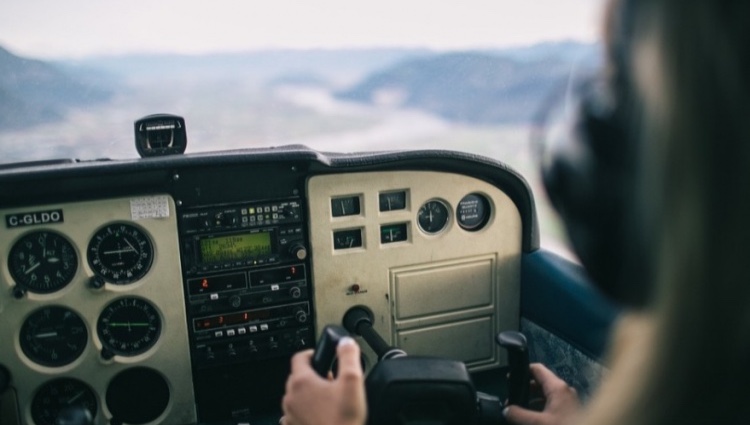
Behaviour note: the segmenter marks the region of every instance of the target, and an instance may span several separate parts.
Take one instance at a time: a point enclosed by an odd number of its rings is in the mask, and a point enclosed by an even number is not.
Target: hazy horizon
[[[305,3],[286,0],[258,4],[235,0],[221,0],[210,3],[184,0],[170,0],[158,3],[148,0],[93,2],[89,0],[70,0],[63,2],[48,0],[8,0],[0,17],[0,44],[16,54],[44,59],[74,59],[92,56],[151,53],[166,54],[210,54],[283,49],[302,50],[319,49],[420,48],[442,51],[473,49],[514,48],[538,43],[568,40],[590,42],[598,39],[598,23],[602,0],[537,0],[531,4],[497,0],[472,0],[437,2],[422,0],[382,0],[366,3],[343,0],[321,0]]]

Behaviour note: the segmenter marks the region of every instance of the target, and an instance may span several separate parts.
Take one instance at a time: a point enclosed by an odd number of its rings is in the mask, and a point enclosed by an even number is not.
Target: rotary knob
[[[285,218],[294,218],[295,214],[295,210],[292,206],[288,205],[287,205],[282,208],[282,213]]]
[[[299,310],[296,314],[296,320],[297,318],[298,322],[303,323],[307,321],[308,317],[307,313],[303,310]]]
[[[306,248],[302,243],[296,242],[298,243],[293,243],[289,249],[289,251],[293,257],[294,257],[299,260],[303,260],[306,259],[308,253]]]
[[[301,294],[301,290],[300,288],[295,286],[290,289],[289,294],[291,297],[295,299],[300,298]]]

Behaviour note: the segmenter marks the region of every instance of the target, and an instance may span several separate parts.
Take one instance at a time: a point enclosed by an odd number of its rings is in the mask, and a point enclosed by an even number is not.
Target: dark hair
[[[647,119],[640,134],[642,150],[637,182],[646,219],[645,228],[653,232],[656,286],[649,314],[649,329],[630,336],[630,344],[648,350],[641,363],[630,372],[640,374],[637,380],[617,372],[617,360],[613,366],[612,379],[632,380],[623,388],[612,382],[603,387],[600,405],[619,398],[623,406],[609,418],[597,408],[585,423],[630,424],[644,425],[739,424],[750,423],[750,244],[750,24],[750,2],[739,0],[686,1],[682,0],[625,0],[612,2],[611,14],[623,10],[617,3],[627,2],[631,8],[632,30],[627,45],[628,60],[623,71],[631,74],[636,93],[643,103]],[[608,22],[618,19],[610,15]]]

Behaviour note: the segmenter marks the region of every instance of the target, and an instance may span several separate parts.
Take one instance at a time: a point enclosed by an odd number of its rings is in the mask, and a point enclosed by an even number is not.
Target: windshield
[[[556,244],[560,233],[545,202],[529,150],[529,124],[548,94],[575,73],[598,63],[597,34],[602,0],[539,0],[532,2],[496,0],[431,1],[420,0],[363,2],[339,0],[249,2],[245,1],[93,1],[9,0],[0,9],[0,162],[77,158],[82,160],[135,158],[133,121],[156,112],[184,116],[188,136],[187,153],[243,148],[302,144],[317,150],[347,152],[401,149],[449,149],[481,154],[507,163],[523,174],[537,194],[544,245]]]

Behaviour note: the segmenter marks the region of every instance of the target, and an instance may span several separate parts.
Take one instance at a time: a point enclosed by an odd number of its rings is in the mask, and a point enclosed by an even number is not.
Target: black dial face
[[[456,210],[457,220],[460,227],[469,231],[476,231],[482,229],[488,221],[490,216],[491,210],[489,202],[484,196],[477,194],[469,194],[460,201]]]
[[[57,233],[49,231],[37,231],[25,235],[17,241],[11,248],[8,260],[9,271],[15,282],[22,287],[36,293],[49,293],[54,292],[62,288],[72,281],[78,267],[78,257],[72,244],[64,237]]]
[[[362,229],[352,229],[348,230],[338,230],[334,232],[334,250],[357,248],[362,247],[363,243],[362,236]]]
[[[153,246],[147,235],[138,228],[132,225],[121,223],[107,225],[96,232],[89,243],[88,250],[88,261],[90,266],[95,273],[106,281],[116,284],[125,284],[140,280],[149,270],[153,260]]]
[[[449,210],[444,202],[437,200],[433,200],[427,202],[420,207],[418,214],[418,222],[419,226],[424,232],[432,234],[442,231],[447,225],[449,217]]]
[[[154,345],[160,336],[161,328],[161,318],[153,305],[143,299],[131,297],[117,299],[105,307],[97,322],[97,332],[105,350],[112,354],[127,356],[133,356],[145,352]]]
[[[390,211],[403,210],[406,208],[406,191],[399,191],[397,192],[393,192],[383,193],[379,194],[379,210],[382,212]]]
[[[361,211],[360,202],[360,196],[350,196],[348,197],[335,198],[331,199],[331,211],[333,217],[339,217],[355,215],[359,215]]]
[[[407,224],[405,223],[400,223],[396,224],[385,225],[381,226],[380,231],[381,244],[385,244],[408,241]]]
[[[20,346],[25,355],[31,360],[38,364],[53,367],[59,367],[70,363],[79,357],[85,348],[88,340],[88,334],[86,326],[80,316],[68,308],[57,306],[47,306],[34,311],[24,322],[20,331]]]
[[[70,378],[60,378],[48,382],[41,387],[36,393],[33,399],[31,407],[32,419],[36,425],[56,425],[59,414],[63,409],[71,407],[81,407],[85,409],[90,413],[92,418],[95,418],[97,413],[97,400],[95,394],[89,386],[79,380]]]

